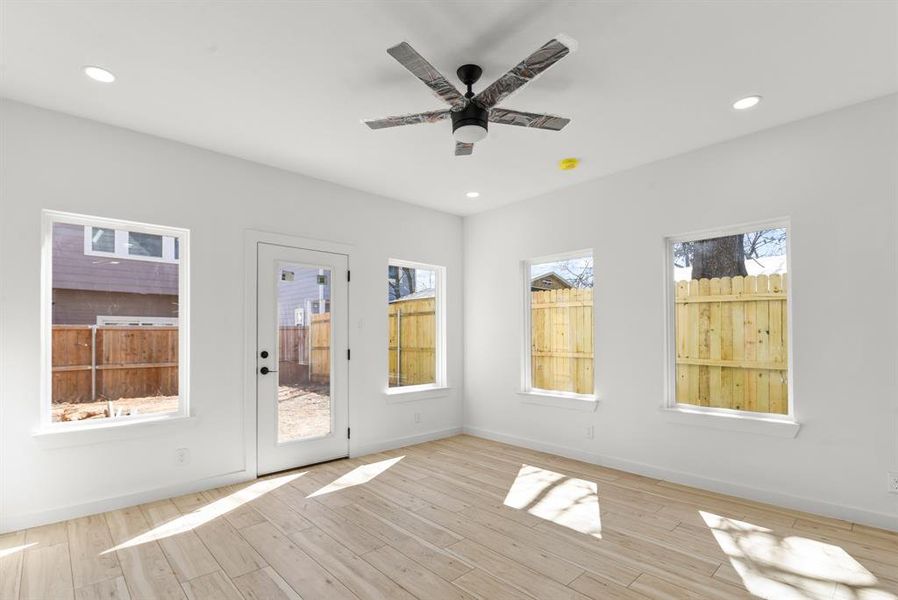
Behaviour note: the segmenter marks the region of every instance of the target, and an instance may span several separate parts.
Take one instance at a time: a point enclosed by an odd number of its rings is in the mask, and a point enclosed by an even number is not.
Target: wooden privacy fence
[[[531,292],[531,384],[533,388],[589,394],[594,392],[594,351],[593,288],[582,288]]]
[[[784,414],[788,413],[788,339],[786,275],[754,276],[683,281],[675,283],[676,355],[676,398],[678,403],[760,412]]]
[[[178,328],[165,326],[141,327],[116,326],[54,325],[52,331],[52,403],[68,402],[77,403],[128,398],[178,395]]]
[[[408,300],[400,300],[390,303],[388,308],[389,344],[389,383],[390,387],[436,383],[436,363],[435,359],[436,341],[436,322],[435,297]]]
[[[331,313],[313,314],[309,326],[279,326],[279,383],[286,385],[294,385],[309,382],[328,383],[330,374],[330,347]]]

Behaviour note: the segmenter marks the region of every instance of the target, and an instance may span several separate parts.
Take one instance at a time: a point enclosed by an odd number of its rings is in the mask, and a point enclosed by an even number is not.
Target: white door
[[[263,243],[258,243],[258,300],[256,361],[258,442],[258,473],[263,474],[348,456],[348,325],[348,257],[344,255]]]

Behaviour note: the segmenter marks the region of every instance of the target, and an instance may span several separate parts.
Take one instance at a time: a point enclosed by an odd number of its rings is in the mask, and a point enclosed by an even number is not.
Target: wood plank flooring
[[[898,534],[726,496],[468,436],[459,436],[388,452],[313,466],[250,482],[0,536],[0,600],[111,599],[116,598],[350,600],[718,599],[743,598],[863,600],[898,600]]]

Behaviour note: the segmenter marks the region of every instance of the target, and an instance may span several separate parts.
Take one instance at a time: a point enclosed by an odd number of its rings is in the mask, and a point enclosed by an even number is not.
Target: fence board
[[[678,403],[784,414],[788,411],[788,369],[786,290],[785,275],[755,276],[695,280],[675,283],[675,331],[676,367],[675,392]]]
[[[65,402],[80,403],[101,399],[112,400],[128,397],[178,396],[178,327],[136,327],[114,326],[54,325],[52,332],[52,402],[57,403]],[[92,371],[95,371],[96,385],[95,398],[92,391]],[[91,332],[96,329],[95,343]],[[92,354],[96,355],[92,365]],[[95,353],[91,350],[94,343]]]
[[[395,301],[388,305],[388,329],[389,333],[388,352],[389,383],[391,387],[436,383],[436,322],[435,299],[431,298]]]
[[[592,289],[566,289],[531,292],[531,384],[534,388],[589,394],[594,392],[594,381],[593,298]]]

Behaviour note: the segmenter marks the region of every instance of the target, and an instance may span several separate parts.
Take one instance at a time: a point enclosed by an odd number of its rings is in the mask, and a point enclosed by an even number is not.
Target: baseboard
[[[440,430],[436,430],[419,434],[397,438],[379,442],[369,443],[362,443],[351,446],[350,457],[356,457],[426,442],[458,435],[462,433],[462,427],[453,427]]]
[[[256,474],[242,470],[225,474],[120,496],[111,497],[85,503],[57,508],[45,511],[15,515],[7,515],[0,518],[0,534],[24,529],[132,506],[242,482],[256,478]]]
[[[647,464],[593,453],[466,425],[462,428],[465,433],[473,436],[536,450],[654,478],[760,502],[898,532],[898,516],[853,507],[834,504],[812,499],[759,488],[751,487],[680,471],[662,468]]]

